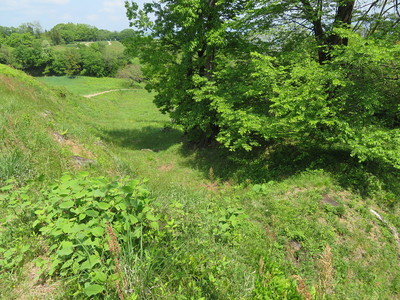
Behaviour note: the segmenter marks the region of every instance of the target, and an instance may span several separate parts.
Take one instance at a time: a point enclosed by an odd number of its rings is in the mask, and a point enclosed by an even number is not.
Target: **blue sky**
[[[129,27],[129,23],[125,13],[124,0],[0,0],[0,26],[16,27],[23,23],[35,21],[39,21],[43,28],[48,30],[58,23],[65,23],[69,22],[78,23],[83,23],[93,25],[101,29],[115,30],[119,31]],[[144,0],[139,0],[138,3],[147,2]]]

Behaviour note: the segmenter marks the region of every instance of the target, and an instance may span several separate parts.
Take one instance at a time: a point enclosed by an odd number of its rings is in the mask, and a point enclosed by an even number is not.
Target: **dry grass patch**
[[[22,300],[45,299],[57,299],[62,283],[50,280],[44,280],[41,276],[41,269],[36,266],[34,262],[29,262],[24,266],[23,271],[23,277],[24,279],[15,290],[15,299]]]

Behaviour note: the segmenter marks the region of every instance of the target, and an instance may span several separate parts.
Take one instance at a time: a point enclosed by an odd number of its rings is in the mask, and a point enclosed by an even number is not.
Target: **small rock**
[[[338,207],[340,204],[329,196],[330,195],[325,194],[324,196],[323,194],[323,198],[322,201],[327,204],[329,204],[335,207]]]
[[[290,246],[293,251],[296,252],[301,250],[302,246],[299,242],[295,240],[291,240],[289,243]]]
[[[99,140],[95,142],[95,144],[100,146],[104,147],[107,145],[101,140]]]
[[[82,166],[86,166],[91,165],[96,163],[97,162],[91,159],[86,158],[79,156],[71,156],[71,158],[77,165]]]
[[[53,135],[58,142],[61,143],[65,142],[66,138],[62,135],[56,132],[54,132]]]
[[[44,117],[44,118],[48,117],[52,115],[52,112],[47,110],[43,111],[41,114],[40,112],[40,116]]]

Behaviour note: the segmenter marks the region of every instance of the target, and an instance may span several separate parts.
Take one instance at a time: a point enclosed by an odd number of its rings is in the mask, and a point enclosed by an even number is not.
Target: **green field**
[[[349,174],[340,174],[338,169],[297,163],[286,150],[270,155],[268,165],[266,158],[252,159],[246,154],[233,154],[215,146],[207,149],[197,148],[186,143],[182,130],[171,122],[168,116],[161,114],[152,102],[153,96],[144,90],[118,91],[87,99],[79,96],[114,89],[126,88],[124,80],[105,78],[85,78],[47,77],[39,79],[44,85],[31,78],[2,67],[0,73],[3,77],[0,86],[1,138],[8,141],[0,149],[0,177],[4,179],[14,176],[23,184],[42,175],[41,187],[51,184],[65,173],[75,174],[85,170],[92,176],[130,176],[143,182],[154,202],[151,207],[160,225],[159,230],[149,228],[139,247],[123,247],[120,260],[124,270],[124,292],[127,299],[395,299],[400,297],[400,274],[397,245],[390,228],[370,212],[371,207],[397,228],[400,222],[396,206],[389,212],[379,196],[366,198],[363,194],[350,190],[351,185],[343,183]],[[32,266],[36,256],[46,258],[52,243],[46,236],[32,231],[29,207],[14,208],[4,204],[0,209],[0,262],[15,260],[15,264],[0,273],[0,299],[57,297],[63,300],[85,289],[70,277],[64,277],[59,273],[42,277],[48,289],[32,286],[39,271]],[[77,152],[97,162],[86,167],[76,167],[69,158]],[[116,299],[117,294],[113,279],[107,281],[104,295],[98,298]],[[69,142],[57,143],[52,136],[56,132]],[[348,162],[342,162],[349,170],[362,172]],[[25,244],[31,245],[28,250],[20,251]],[[70,92],[60,96],[64,88]],[[5,198],[5,189],[0,199]]]
[[[111,45],[106,41],[101,41],[99,42],[95,42],[96,43],[100,43],[100,44],[105,46],[106,50],[106,51],[110,51],[118,54],[123,53],[123,52],[125,48],[120,42],[116,41],[109,42],[111,43]],[[74,43],[70,43],[72,44],[63,45],[59,45],[53,46],[53,49],[59,51],[65,51],[66,49],[76,47],[76,44]],[[92,42],[81,42],[77,44],[82,44],[89,45],[94,42]]]
[[[99,78],[80,76],[72,78],[65,76],[52,76],[50,77],[39,77],[38,80],[47,84],[51,86],[61,88],[65,88],[69,91],[77,95],[87,95],[105,91],[109,90],[120,89],[126,89],[131,87],[128,81],[124,79],[114,78]],[[137,88],[143,88],[138,85]]]

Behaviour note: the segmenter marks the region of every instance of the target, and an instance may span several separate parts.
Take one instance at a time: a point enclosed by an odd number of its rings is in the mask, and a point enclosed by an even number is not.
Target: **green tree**
[[[163,112],[168,112],[185,129],[189,136],[198,142],[213,138],[232,150],[244,149],[248,150],[271,143],[283,142],[298,143],[305,147],[336,147],[346,149],[361,160],[380,160],[400,169],[400,103],[397,91],[400,87],[398,78],[400,46],[389,42],[374,40],[370,33],[365,38],[349,30],[352,25],[365,21],[373,2],[364,11],[355,9],[354,1],[254,1],[162,1],[158,3],[146,4],[141,12],[135,3],[127,4],[128,14],[137,30],[137,37],[126,43],[130,52],[140,57],[144,64],[143,70],[146,77],[150,77],[148,88],[159,92],[154,101]],[[289,42],[275,37],[294,29],[304,39],[292,38]],[[376,25],[366,24],[368,32],[378,32]],[[384,2],[378,9],[388,7]]]
[[[69,23],[65,24],[61,23],[56,25],[50,30],[49,34],[54,44],[66,43],[70,43],[76,40],[77,38],[77,34],[76,27],[73,23]]]
[[[76,32],[76,41],[93,41],[97,40],[98,36],[98,32],[99,30],[95,27],[90,25],[84,24],[76,24],[75,28]]]
[[[82,46],[79,51],[81,59],[82,67],[82,72],[81,70],[82,75],[102,77],[107,75],[105,70],[106,66],[101,52],[99,47],[100,47],[98,43],[94,43],[89,46]]]
[[[118,33],[117,39],[120,41],[124,41],[123,40],[131,38],[135,36],[135,31],[132,29],[125,29]]]
[[[117,74],[116,74],[118,78],[124,78],[129,80],[130,84],[130,86],[134,86],[137,83],[143,82],[144,80],[142,71],[140,65],[136,65],[130,64],[119,70]]]
[[[11,47],[6,50],[3,50],[3,55],[10,51],[11,51],[12,55],[12,59],[10,55],[7,55],[7,59],[10,63],[12,60],[12,65],[17,68],[22,69],[29,73],[40,74],[44,69],[47,63],[51,62],[52,56],[50,46],[47,42],[39,39],[35,39],[31,33],[13,33],[5,39],[5,44]]]
[[[13,33],[5,39],[5,44],[11,47],[16,48],[20,46],[32,46],[33,43],[35,39],[33,35],[29,33]]]
[[[115,31],[113,32],[103,29],[101,29],[98,31],[97,38],[99,41],[114,40],[118,38],[119,33]]]
[[[314,36],[316,43],[319,63],[323,63],[331,58],[331,50],[337,45],[348,45],[348,39],[337,34],[336,29],[344,28],[358,30],[362,28],[367,37],[384,26],[384,22],[390,13],[398,12],[398,2],[395,0],[383,0],[365,1],[343,0],[328,1],[326,0],[287,0],[281,1],[263,0],[259,1],[251,0],[252,4],[248,5],[253,9],[248,10],[244,19],[248,21],[249,26],[259,29],[269,29],[278,27],[284,25],[295,25],[310,32]]]
[[[59,29],[56,29],[54,28],[48,32],[48,36],[49,36],[53,44],[56,45],[64,44],[65,42]]]
[[[74,48],[69,48],[64,52],[65,64],[65,74],[71,77],[73,77],[77,75],[81,72],[81,66],[80,61],[81,63],[81,58],[80,54],[78,50]]]
[[[39,22],[37,21],[33,21],[35,22],[30,22],[24,23],[19,26],[19,29],[20,33],[29,33],[33,35],[38,38],[40,37],[43,32],[43,30]]]
[[[0,63],[3,64],[15,66],[15,57],[13,53],[13,48],[10,47],[2,44],[0,47]]]
[[[132,25],[137,28],[137,35],[125,43],[132,54],[138,56],[145,65],[143,69],[145,76],[151,78],[147,89],[158,91],[155,102],[162,112],[168,112],[178,123],[183,125],[189,138],[202,142],[206,142],[218,133],[218,127],[214,125],[215,111],[211,108],[209,100],[205,98],[201,101],[194,101],[193,92],[198,83],[197,77],[212,80],[212,74],[215,67],[215,58],[219,52],[232,46],[232,41],[240,44],[240,36],[234,31],[226,30],[225,25],[238,15],[243,9],[246,1],[204,1],[194,0],[180,1],[164,0],[159,3],[146,3],[143,10],[139,10],[136,2],[126,3],[127,13]],[[151,21],[150,14],[155,15],[155,20]]]
[[[53,55],[53,59],[51,64],[46,70],[46,74],[65,75],[66,75],[66,71],[67,61],[66,57],[63,52],[57,51],[55,51]]]
[[[0,35],[2,35],[6,37],[12,34],[13,33],[20,33],[18,28],[12,27],[10,27],[0,26]]]

